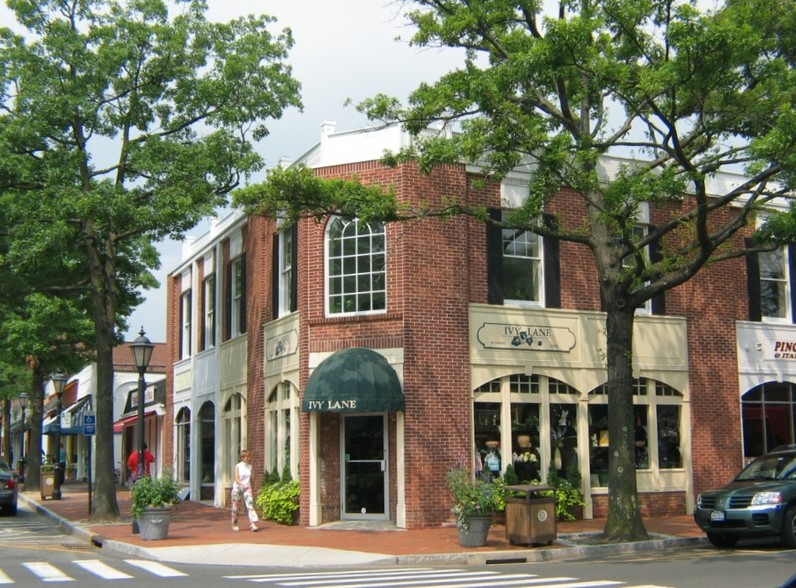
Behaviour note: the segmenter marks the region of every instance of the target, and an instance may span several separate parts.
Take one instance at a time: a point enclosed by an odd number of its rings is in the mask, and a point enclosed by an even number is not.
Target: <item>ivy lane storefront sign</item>
[[[478,340],[484,348],[499,349],[516,349],[546,351],[567,352],[575,346],[575,335],[570,329],[563,327],[557,327],[549,325],[518,325],[499,323],[483,323],[477,333]]]

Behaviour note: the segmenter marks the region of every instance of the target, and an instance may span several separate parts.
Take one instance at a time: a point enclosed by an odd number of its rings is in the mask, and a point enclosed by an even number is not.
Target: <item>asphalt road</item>
[[[297,568],[293,569],[262,566],[216,566],[170,563],[131,558],[107,552],[63,532],[56,523],[20,504],[17,517],[0,517],[0,584],[19,584],[26,587],[68,583],[87,588],[102,588],[119,581],[125,586],[148,588],[155,582],[159,588],[186,586],[193,588],[241,587],[250,586],[316,588],[584,588],[618,587],[633,588],[724,588],[728,587],[781,588],[796,572],[796,554],[775,543],[753,543],[731,550],[718,550],[706,545],[655,553],[617,555],[577,561],[474,566],[360,567]]]

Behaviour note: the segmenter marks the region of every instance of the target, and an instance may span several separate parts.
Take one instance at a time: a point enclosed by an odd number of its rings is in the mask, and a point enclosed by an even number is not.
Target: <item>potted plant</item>
[[[468,470],[464,468],[456,468],[449,471],[446,477],[446,481],[452,495],[452,511],[456,518],[456,523],[459,534],[460,545],[468,547],[477,547],[486,545],[488,532],[495,514],[501,508],[503,496],[498,486],[492,482],[477,478],[473,478]]]
[[[163,476],[159,477],[144,476],[136,480],[131,489],[130,497],[131,505],[131,514],[138,523],[142,540],[148,540],[165,539],[168,532],[168,525],[171,519],[173,506],[178,502],[181,485],[167,471]]]

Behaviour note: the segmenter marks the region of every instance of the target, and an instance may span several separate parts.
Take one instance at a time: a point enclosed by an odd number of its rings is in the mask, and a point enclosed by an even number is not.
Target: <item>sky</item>
[[[281,158],[297,159],[319,141],[321,122],[336,121],[338,130],[359,128],[369,124],[366,119],[345,103],[350,98],[354,103],[382,92],[403,99],[423,81],[432,82],[461,63],[461,55],[451,51],[410,47],[407,42],[413,32],[399,12],[400,3],[389,0],[218,0],[208,0],[208,19],[222,21],[248,14],[269,14],[277,19],[270,31],[291,28],[295,44],[286,62],[293,66],[293,75],[302,85],[303,113],[291,108],[280,120],[269,123],[270,135],[257,146],[268,168],[275,167]],[[144,292],[146,299],[128,319],[127,341],[134,339],[142,327],[152,342],[166,342],[166,276],[180,264],[180,243],[166,242],[159,247],[161,255],[161,270],[154,272],[162,288]],[[198,236],[207,231],[207,222],[187,234]]]
[[[325,121],[335,121],[339,131],[368,126],[368,121],[351,106],[344,106],[348,98],[355,102],[382,93],[403,99],[423,81],[432,82],[461,63],[461,54],[450,50],[426,49],[408,46],[413,31],[400,11],[402,0],[234,0],[207,0],[209,20],[222,21],[250,14],[267,14],[276,18],[269,29],[274,33],[288,27],[293,32],[294,46],[285,61],[293,67],[293,75],[301,84],[302,112],[291,108],[278,120],[269,123],[270,135],[257,145],[267,168],[275,167],[283,157],[295,161],[319,141],[321,124]],[[128,319],[127,341],[133,340],[142,328],[152,342],[166,342],[166,276],[180,264],[180,243],[166,241],[160,245],[161,269],[153,272],[161,285],[160,289],[144,291],[145,300]],[[0,2],[0,26],[17,27],[5,2]],[[206,221],[187,233],[194,236],[203,235],[209,225]],[[259,177],[255,176],[253,182],[264,179],[264,170]]]

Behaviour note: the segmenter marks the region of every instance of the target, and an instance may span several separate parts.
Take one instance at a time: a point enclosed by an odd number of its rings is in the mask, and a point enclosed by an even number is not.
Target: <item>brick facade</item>
[[[311,377],[310,356],[356,347],[402,350],[404,410],[403,463],[398,463],[398,427],[395,413],[388,414],[390,520],[396,520],[398,470],[403,471],[405,522],[407,528],[435,527],[452,520],[444,474],[452,467],[470,464],[473,434],[472,413],[470,306],[487,304],[486,229],[481,222],[464,216],[445,219],[431,218],[387,225],[387,312],[362,316],[325,316],[325,221],[300,220],[293,267],[297,273],[299,341],[299,395]],[[682,405],[690,421],[690,469],[695,493],[733,477],[741,462],[741,422],[735,324],[747,316],[744,261],[736,259],[705,267],[697,277],[666,293],[666,315],[684,317],[687,325],[688,401]],[[276,314],[273,305],[275,222],[254,216],[246,220],[242,247],[246,254],[247,305],[246,424],[257,486],[265,469],[266,401],[272,390],[265,389],[266,330]],[[425,176],[412,163],[389,168],[374,160],[357,163],[316,167],[316,174],[325,178],[347,178],[355,175],[364,182],[391,187],[402,201],[417,206],[439,204],[450,195],[471,206],[500,207],[500,186],[494,183],[476,184],[464,165],[446,165]],[[338,413],[321,413],[318,420],[320,443],[318,456],[309,455],[310,415],[301,411],[298,424],[299,474],[302,488],[300,524],[310,525],[309,466],[317,458],[323,523],[341,518],[341,419]],[[564,242],[560,243],[562,310],[593,313],[600,310],[600,296],[593,256],[586,246]],[[642,492],[639,497],[644,515],[683,513],[688,508],[686,492]],[[576,194],[564,188],[547,209],[566,227],[581,224],[586,207]],[[168,327],[169,354],[173,365],[179,357],[179,275],[168,281],[169,316]],[[215,268],[217,279],[224,280],[230,259],[229,241],[223,239]],[[607,501],[604,492],[593,496],[593,516],[605,516]],[[225,304],[218,300],[218,327],[222,342],[227,336]],[[665,211],[652,210],[650,223],[665,221]],[[169,429],[163,447],[174,451]],[[173,377],[170,372],[168,392],[173,393]],[[173,422],[174,415],[168,411],[165,423]]]

